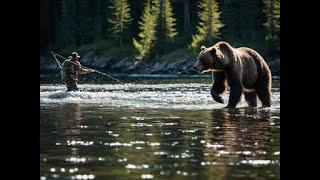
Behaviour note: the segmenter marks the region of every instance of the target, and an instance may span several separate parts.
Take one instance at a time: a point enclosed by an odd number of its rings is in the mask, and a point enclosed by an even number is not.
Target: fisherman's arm
[[[81,67],[79,68],[81,69],[80,73],[84,74],[89,73],[94,71],[94,70]]]
[[[84,74],[89,73],[94,71],[91,69],[86,68],[82,67],[80,63],[79,64],[77,67],[77,69],[80,74]]]

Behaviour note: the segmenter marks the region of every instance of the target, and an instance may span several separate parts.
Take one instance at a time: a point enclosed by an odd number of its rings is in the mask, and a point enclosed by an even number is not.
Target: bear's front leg
[[[240,75],[237,71],[233,70],[230,70],[227,74],[228,83],[230,88],[230,92],[228,104],[226,107],[229,108],[235,108],[238,103],[240,102],[243,88],[242,85]]]
[[[226,84],[225,79],[226,81],[225,73],[223,72],[212,72],[213,80],[214,78],[214,83],[212,87],[210,92],[213,99],[214,100],[217,102],[221,103],[225,103],[220,95],[221,94],[225,91],[226,87]]]
[[[240,86],[230,86],[230,92],[228,104],[226,107],[229,108],[235,108],[238,103],[240,102],[242,93],[242,87]]]
[[[211,90],[211,95],[214,101],[215,100],[216,102],[223,103],[224,103],[224,101],[220,95],[216,92],[215,88],[212,87]]]

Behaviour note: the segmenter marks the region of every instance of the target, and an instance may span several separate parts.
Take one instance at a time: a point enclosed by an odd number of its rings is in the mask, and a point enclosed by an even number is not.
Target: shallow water
[[[82,91],[68,94],[64,93],[65,87],[61,85],[44,84],[40,86],[40,175],[42,179],[107,179],[111,178],[124,179],[256,179],[280,179],[280,88],[275,84],[272,90],[272,98],[273,102],[271,108],[248,108],[243,98],[237,109],[222,109],[226,104],[215,103],[210,96],[210,79],[206,78],[194,79],[157,79],[141,80],[122,85],[100,84],[84,84],[79,86]],[[227,103],[228,91],[223,97]]]

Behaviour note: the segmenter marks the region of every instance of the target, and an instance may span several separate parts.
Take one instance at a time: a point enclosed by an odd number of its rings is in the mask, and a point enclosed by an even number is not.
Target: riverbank
[[[121,59],[114,57],[108,57],[108,58],[96,56],[92,53],[88,53],[80,59],[80,63],[85,66],[116,76],[121,76],[144,77],[167,76],[171,77],[176,76],[198,76],[202,77],[211,76],[210,74],[199,75],[196,70],[193,69],[193,64],[195,63],[195,59],[190,57],[184,57],[180,58],[170,61],[163,61],[159,62],[155,61],[136,61],[129,58],[125,58]],[[55,61],[52,57],[48,57],[40,56],[40,75],[53,74],[59,73],[59,68]],[[272,72],[272,75],[276,78],[280,78],[280,56],[267,62]]]

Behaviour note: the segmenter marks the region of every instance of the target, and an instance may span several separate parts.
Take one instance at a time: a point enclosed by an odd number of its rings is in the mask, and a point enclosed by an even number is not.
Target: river
[[[213,101],[210,95],[211,78],[197,78],[145,78],[134,77],[122,79],[125,84],[95,84],[85,81],[79,85],[80,92],[65,93],[65,87],[56,80],[40,84],[40,179],[195,179],[280,179],[280,89],[278,80],[273,81],[272,96],[272,106],[268,108],[249,108],[243,98],[236,109],[223,109],[226,104],[220,104]],[[227,91],[222,97],[227,102],[229,93]]]

